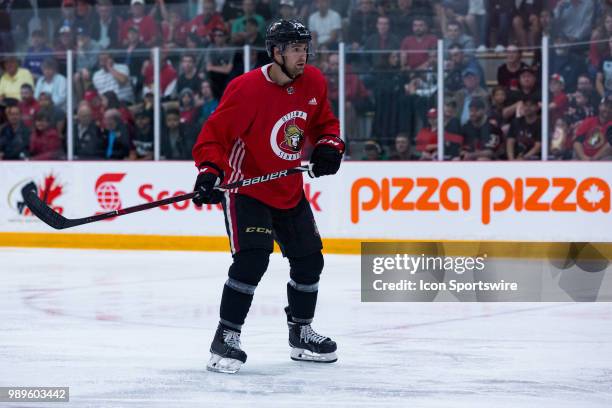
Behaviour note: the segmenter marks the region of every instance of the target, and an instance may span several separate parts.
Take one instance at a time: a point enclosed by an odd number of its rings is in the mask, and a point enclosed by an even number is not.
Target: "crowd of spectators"
[[[0,0],[0,159],[62,159],[66,157],[67,115],[73,116],[74,153],[76,159],[110,159],[149,160],[153,158],[154,47],[160,48],[161,155],[164,159],[187,160],[198,131],[216,107],[228,82],[245,71],[242,45],[252,45],[249,70],[270,62],[264,48],[265,28],[274,17],[297,18],[305,22],[313,33],[312,45],[316,52],[309,62],[319,67],[328,79],[330,101],[337,114],[338,107],[339,42],[346,43],[345,90],[346,135],[350,158],[368,160],[438,160],[436,99],[439,92],[444,92],[444,160],[536,160],[541,158],[541,111],[550,111],[550,159],[608,160],[612,153],[612,0],[109,0]],[[549,68],[549,106],[542,106],[540,44],[543,33],[551,37]],[[444,39],[444,86],[441,90],[436,77],[437,39]],[[68,95],[66,50],[73,50],[72,95]],[[73,112],[67,112],[67,98],[72,97]]]

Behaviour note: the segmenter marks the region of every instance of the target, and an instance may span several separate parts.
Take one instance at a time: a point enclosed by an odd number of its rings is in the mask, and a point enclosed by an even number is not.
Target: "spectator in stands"
[[[608,131],[612,122],[612,102],[608,100],[600,102],[598,115],[585,119],[581,124],[576,131],[576,135],[573,146],[576,159],[584,161],[594,161],[607,159],[611,152],[610,148],[610,144],[606,137]]]
[[[420,155],[419,160],[438,160],[438,154],[437,109],[433,108],[427,112],[427,126],[423,127],[418,133],[416,137],[416,148]],[[459,132],[455,133],[449,132],[445,126],[444,133],[444,160],[459,160],[464,138]]]
[[[199,114],[197,106],[196,108],[194,92],[188,88],[184,88],[179,95],[179,107],[181,118],[181,123],[185,124],[189,126],[193,126],[197,121]]]
[[[207,74],[213,86],[213,90],[217,96],[222,95],[229,79],[229,75],[233,69],[233,63],[235,54],[233,50],[227,48],[227,35],[224,29],[216,28],[212,32],[213,38],[213,44],[209,47],[209,51],[207,56],[206,69]]]
[[[58,72],[67,72],[66,67],[67,50],[74,50],[75,46],[75,40],[74,33],[70,26],[66,25],[60,28],[58,34],[54,49],[54,57],[58,63]]]
[[[167,49],[162,49],[160,53],[160,59],[161,63],[160,72],[160,95],[163,100],[167,100],[173,97],[176,93],[176,89],[178,76],[176,71],[171,62],[167,57]],[[151,57],[143,64],[141,72],[143,79],[143,95],[149,92],[153,92],[154,80],[153,50],[151,53]]]
[[[257,58],[262,61],[267,55],[268,52],[264,51],[265,47],[265,40],[260,31],[258,27],[257,21],[253,18],[248,18],[246,22],[245,30],[243,40],[244,42],[240,45],[249,45],[252,47],[260,48],[262,51],[256,51],[260,54]],[[239,73],[243,74],[244,70]]]
[[[531,100],[541,101],[541,91],[536,85],[536,73],[532,68],[528,67],[521,69],[519,79],[519,90],[512,90],[508,93],[508,97],[506,103],[507,106],[504,108],[503,115],[506,120],[510,120],[514,117],[518,117],[523,115],[523,102],[527,96]]]
[[[590,37],[592,30],[592,24],[595,8],[595,0],[560,0],[554,9],[553,14],[553,27],[557,29],[558,33],[562,34],[569,39],[570,42],[576,42],[587,41]]]
[[[505,48],[508,44],[510,30],[510,26],[512,18],[512,11],[514,4],[514,0],[490,0],[486,2],[487,8],[487,28],[486,30],[487,36],[491,36],[492,32],[495,31],[495,40],[493,44],[496,53],[500,53],[504,52]]]
[[[104,158],[108,159],[121,160],[126,159],[130,153],[131,145],[129,135],[126,126],[121,120],[121,114],[116,109],[109,109],[104,114],[104,129],[103,133]]]
[[[209,45],[211,41],[210,40],[213,29],[218,28],[225,29],[225,23],[221,14],[217,13],[215,7],[215,0],[202,0],[202,13],[193,18],[193,19],[184,25],[182,30],[186,38],[190,34],[194,34],[203,40],[202,41],[201,46],[205,47]]]
[[[583,91],[577,90],[572,96],[568,109],[565,116],[565,120],[570,128],[571,134],[574,135],[576,129],[585,118],[595,116],[595,106],[592,106],[587,96]]]
[[[127,47],[123,55],[119,56],[119,58],[123,57],[121,63],[127,66],[130,74],[129,81],[133,88],[134,94],[140,94],[143,86],[142,69],[149,53],[145,51],[147,47],[140,41],[140,35],[137,27],[131,27],[128,29],[127,40]]]
[[[120,33],[122,22],[120,18],[114,13],[113,6],[111,0],[97,0],[96,11],[97,15],[94,18],[91,27],[91,37],[104,49],[120,49]]]
[[[241,45],[245,43],[246,37],[246,30],[247,20],[253,19],[257,22],[258,29],[262,36],[265,34],[265,21],[263,17],[255,12],[255,8],[256,4],[255,0],[243,0],[242,5],[242,9],[243,15],[235,19],[232,24],[231,31],[231,39],[232,43]]]
[[[42,71],[43,75],[37,80],[34,95],[37,100],[42,92],[48,93],[51,97],[55,105],[65,110],[67,90],[66,78],[57,72],[57,61],[53,58],[46,58],[42,64]]]
[[[392,140],[398,132],[407,132],[412,135],[415,119],[414,115],[413,102],[415,98],[409,95],[407,87],[409,82],[408,73],[400,69],[400,58],[398,52],[392,52],[388,57],[388,63],[380,69],[386,74],[376,76],[373,84],[375,105],[375,112],[372,125],[372,135],[379,140]]]
[[[142,42],[148,47],[153,47],[157,41],[158,35],[158,27],[152,16],[145,14],[145,9],[144,0],[131,0],[131,6],[130,8],[132,16],[122,23],[120,34],[120,40],[123,45],[127,45],[127,33],[130,27],[134,26],[138,28]]]
[[[423,70],[431,67],[431,60],[429,51],[435,49],[437,45],[437,38],[433,35],[428,33],[428,27],[425,18],[421,17],[414,17],[412,25],[412,30],[413,34],[408,36],[402,40],[401,46],[402,54],[402,68],[412,70]]]
[[[571,130],[565,118],[558,118],[554,123],[554,127],[550,139],[550,152],[549,159],[558,160],[568,160],[572,158],[573,150],[571,144]]]
[[[462,134],[464,142],[462,150],[460,154],[462,159],[467,161],[480,160],[493,160],[502,157],[503,151],[503,134],[500,128],[490,121],[486,114],[487,109],[485,100],[478,98],[473,98],[469,104],[469,120],[462,126]]]
[[[487,39],[486,11],[485,2],[484,0],[469,0],[468,14],[467,15],[465,21],[475,39],[475,43],[478,52],[485,52]],[[467,49],[469,47],[465,46],[463,47]]]
[[[154,140],[154,136],[153,132],[152,119],[149,113],[141,110],[136,113],[135,118],[136,126],[134,135],[132,142],[133,147],[130,151],[129,156],[130,160],[153,160]]]
[[[445,53],[447,56],[451,45],[458,45],[462,49],[470,56],[473,56],[475,49],[475,44],[474,39],[470,36],[462,32],[462,28],[460,23],[456,21],[452,20],[447,22],[447,26],[445,35],[444,40]]]
[[[182,47],[185,42],[185,36],[186,32],[184,29],[185,23],[183,20],[181,13],[178,8],[168,8],[166,5],[164,0],[157,0],[156,5],[154,6],[159,6],[162,21],[160,26],[161,32],[162,45],[167,48],[173,48]]]
[[[100,130],[93,119],[92,112],[88,104],[86,102],[79,105],[73,133],[74,137],[74,153],[76,159],[98,159],[103,157],[103,142]]]
[[[495,121],[495,124],[502,129],[502,130],[506,135],[509,128],[509,124],[507,120],[503,117],[503,109],[504,109],[507,96],[507,92],[505,87],[500,86],[496,86],[491,93],[491,106],[487,115],[491,121]]]
[[[62,158],[63,154],[62,150],[62,141],[58,132],[57,129],[51,126],[50,113],[47,109],[40,109],[36,114],[34,120],[34,130],[30,136],[29,149],[29,158],[32,160],[56,160]]]
[[[55,33],[59,33],[63,27],[68,27],[73,33],[76,26],[76,18],[74,6],[75,6],[75,0],[63,0],[62,2],[60,11],[61,15],[59,19],[56,19],[57,25],[54,31]]]
[[[317,0],[317,11],[310,15],[308,21],[308,26],[312,33],[313,38],[312,42],[315,49],[328,50],[332,50],[337,48],[337,44],[340,39],[342,25],[341,20],[341,16],[334,10],[330,8],[330,0]]]
[[[556,120],[563,117],[568,109],[569,99],[564,91],[565,83],[564,77],[556,73],[551,76],[549,84],[551,94],[549,103],[550,119],[550,123],[556,123]]]
[[[11,98],[19,100],[21,99],[21,86],[24,84],[28,84],[33,87],[34,83],[32,75],[28,70],[19,66],[19,60],[13,55],[5,56],[2,66],[4,72],[0,78],[0,103],[6,98]]]
[[[7,123],[0,128],[0,160],[22,160],[26,158],[28,154],[29,142],[31,131],[25,126],[21,120],[21,114],[18,105],[6,106],[5,112],[7,119]]]
[[[369,36],[365,42],[364,49],[367,51],[390,50],[397,50],[400,46],[400,38],[390,32],[390,20],[388,16],[378,16],[376,24],[376,33]],[[386,65],[389,58],[389,53],[376,53],[365,53],[364,56],[367,60],[367,64],[371,69],[378,70]]]
[[[389,160],[397,161],[401,161],[416,160],[418,157],[418,155],[413,154],[410,143],[409,134],[402,132],[397,134],[395,138],[394,149],[390,155]]]
[[[195,99],[195,106],[199,109],[198,126],[196,127],[200,128],[206,121],[209,117],[216,109],[218,105],[219,101],[214,97],[211,85],[211,83],[207,80],[202,81],[199,94],[196,94]]]
[[[287,20],[297,18],[297,10],[295,6],[295,0],[280,0],[279,5],[279,13],[278,17]]]
[[[366,40],[371,33],[375,32],[378,17],[378,13],[375,7],[375,0],[359,0],[358,7],[351,12],[348,23],[348,28],[347,41],[354,50],[359,49],[363,46]]]
[[[0,4],[0,53],[10,53],[14,51],[14,46],[13,35],[12,31],[14,28],[13,20],[11,15],[12,1],[2,1]]]
[[[26,83],[21,86],[21,99],[18,104],[21,114],[21,120],[26,127],[32,130],[34,123],[34,117],[36,113],[39,109],[39,105],[37,101],[34,97],[34,92],[32,86]]]
[[[447,74],[444,84],[447,91],[454,93],[463,87],[463,73],[468,67],[478,72],[481,83],[480,84],[483,88],[487,85],[484,82],[484,72],[478,63],[476,59],[467,56],[462,48],[459,44],[453,44],[448,48],[449,55],[448,59],[445,61]]]
[[[96,19],[96,14],[89,0],[76,0],[75,15],[75,22],[76,26],[92,28],[93,24]]]
[[[356,134],[355,128],[359,116],[362,116],[372,108],[370,96],[370,93],[358,75],[354,73],[351,64],[345,65],[345,109],[347,129],[347,134]],[[339,89],[338,82],[339,58],[338,53],[329,53],[328,58],[327,69],[325,73],[328,85],[328,95],[335,113],[338,112]]]
[[[164,159],[171,160],[187,160],[191,159],[191,151],[195,140],[193,136],[195,132],[191,132],[188,127],[180,122],[180,112],[176,109],[167,109],[165,116],[165,122],[163,127],[161,136],[162,142],[161,151],[161,155]]]
[[[94,73],[92,82],[99,95],[109,91],[114,91],[118,96],[120,101],[129,103],[133,102],[134,98],[132,87],[130,81],[130,73],[128,67],[123,64],[115,64],[112,55],[104,51],[99,54],[98,64],[99,70]]]
[[[131,110],[126,106],[120,102],[115,92],[111,91],[108,91],[101,95],[99,105],[95,100],[91,100],[89,105],[94,119],[98,120],[99,117],[101,122],[103,122],[103,112],[112,109],[119,111],[122,123],[125,124],[129,134],[132,135],[134,130],[135,124],[134,118]]]
[[[584,62],[584,57],[570,52],[570,48],[567,45],[569,40],[561,34],[554,38],[554,48],[550,50],[550,55],[549,72],[558,73],[564,77],[566,85],[569,86],[565,89],[571,92],[575,89],[575,85],[579,74],[587,71],[587,68]]]
[[[363,149],[364,149],[364,155],[361,160],[368,161],[380,161],[386,159],[384,150],[377,141],[373,140],[369,140],[365,142]]]
[[[591,79],[588,74],[580,74],[578,78],[576,85],[576,89],[584,93],[587,98],[589,105],[595,107],[595,114],[597,114],[599,104],[602,98],[601,97],[595,88]]]
[[[178,78],[177,85],[177,91],[180,93],[184,89],[188,88],[195,92],[200,91],[202,81],[198,73],[196,66],[196,60],[193,54],[187,53],[189,54],[183,54],[181,58],[180,74]]]
[[[446,98],[444,102],[443,115],[445,132],[456,134],[461,134],[461,124],[457,116],[457,106],[456,101],[452,98]]]
[[[612,37],[609,37],[608,43],[610,51],[607,56],[602,59],[597,73],[596,82],[596,88],[599,94],[603,98],[608,98],[612,93]]]
[[[610,55],[609,45],[607,40],[612,37],[612,12],[605,15],[605,16],[593,31],[591,38],[591,42],[589,52],[589,62],[590,72],[596,72],[600,66],[601,62],[603,58]]]
[[[94,41],[91,39],[88,28],[79,26],[76,30],[77,34],[76,67],[76,71],[74,74],[74,90],[78,99],[81,99],[83,94],[91,85],[91,76],[97,64],[99,52],[103,49]]]
[[[487,107],[488,95],[487,91],[480,86],[480,79],[478,70],[475,69],[469,65],[462,73],[463,79],[463,87],[455,93],[455,98],[458,108],[459,118],[462,125],[467,123],[470,118],[470,106],[472,100],[477,99],[481,102],[485,103],[485,113],[488,109]]]
[[[523,111],[521,116],[514,119],[511,124],[507,137],[506,147],[508,160],[536,160],[540,158],[541,146],[541,123],[538,114],[538,100],[530,96],[525,96],[522,101]]]
[[[41,92],[39,96],[38,102],[39,106],[39,111],[43,110],[45,111],[45,115],[51,127],[55,129],[60,137],[63,137],[66,126],[66,112],[60,108],[55,105],[52,99],[51,95],[45,92]]]
[[[99,126],[103,128],[104,120],[104,111],[111,108],[103,105],[103,98],[95,89],[91,89],[85,92],[83,99],[79,104],[86,102],[92,111],[92,115],[96,123]],[[109,91],[104,94],[112,93],[114,95],[114,91]]]
[[[522,69],[529,67],[526,63],[522,62],[522,52],[516,45],[512,44],[506,48],[506,62],[498,67],[497,74],[497,81],[498,85],[505,87],[509,90],[512,80],[518,80]]]
[[[420,15],[419,10],[414,9],[412,0],[397,0],[397,7],[389,14],[391,18],[392,32],[401,39],[405,38],[412,33],[412,22],[413,18]]]
[[[34,30],[31,35],[31,46],[27,49],[27,54],[24,60],[23,67],[30,71],[36,81],[42,74],[42,64],[45,59],[52,56],[53,50],[45,44],[45,36],[42,30]]]
[[[539,20],[539,16],[543,6],[543,0],[520,0],[515,2],[513,12],[514,16],[512,22],[514,34],[520,47],[526,47],[532,45],[539,45],[540,43],[539,38],[541,30]]]

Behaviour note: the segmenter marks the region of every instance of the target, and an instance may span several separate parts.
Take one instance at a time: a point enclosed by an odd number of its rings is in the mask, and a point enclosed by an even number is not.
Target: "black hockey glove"
[[[222,171],[216,166],[214,166],[210,163],[202,163],[193,191],[198,193],[192,198],[192,202],[198,207],[204,204],[216,204],[221,202],[223,198],[223,191],[215,189],[214,187],[220,185],[222,180]]]
[[[335,174],[339,169],[344,151],[345,144],[338,136],[327,135],[320,138],[316,144],[311,156],[310,162],[312,165],[312,170],[308,173],[312,177],[317,177]]]

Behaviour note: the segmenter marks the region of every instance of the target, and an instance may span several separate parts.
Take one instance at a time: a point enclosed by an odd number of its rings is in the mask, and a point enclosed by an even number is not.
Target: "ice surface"
[[[328,255],[320,288],[318,311],[313,328],[337,341],[339,361],[333,365],[290,361],[284,312],[288,267],[280,255],[273,255],[269,270],[258,289],[241,338],[249,359],[236,376],[206,372],[209,345],[217,323],[219,298],[231,257],[226,253],[103,251],[0,248],[0,386],[70,386],[70,407],[346,407],[556,407],[612,407],[612,304],[600,303],[360,303],[359,257]],[[0,406],[29,407],[65,406],[61,404],[0,404]]]

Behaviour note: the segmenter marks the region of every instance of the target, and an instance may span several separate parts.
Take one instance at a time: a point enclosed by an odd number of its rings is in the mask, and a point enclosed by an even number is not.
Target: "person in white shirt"
[[[334,49],[340,39],[340,33],[342,24],[340,15],[335,11],[330,8],[330,0],[317,0],[318,11],[310,15],[308,22],[309,29],[311,30],[313,38],[312,41],[314,47],[320,49]]]
[[[34,97],[38,100],[41,93],[46,93],[51,95],[54,105],[59,107],[65,110],[67,87],[66,78],[57,72],[57,63],[55,59],[51,58],[47,58],[42,63],[41,67],[43,74],[36,82]]]

